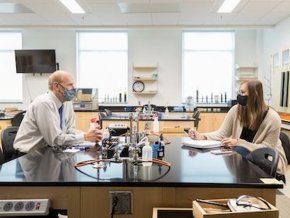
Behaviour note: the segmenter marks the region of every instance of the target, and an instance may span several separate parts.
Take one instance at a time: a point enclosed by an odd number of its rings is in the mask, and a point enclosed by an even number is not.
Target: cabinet
[[[11,122],[11,120],[9,119],[7,120],[0,120],[0,136],[2,136],[2,130],[6,128],[7,127],[12,125]],[[0,149],[2,145],[1,144],[1,139],[0,142]]]
[[[88,131],[90,126],[90,122],[91,118],[98,118],[98,113],[96,112],[75,112],[76,124],[76,129],[81,130],[81,131],[86,132]]]
[[[152,95],[157,94],[158,90],[158,67],[157,65],[155,66],[133,66],[132,75],[133,79],[133,83],[132,88],[134,94],[139,95]]]
[[[205,113],[201,112],[200,115],[200,119],[201,119],[199,123],[198,131],[202,133],[205,132],[210,132],[218,130],[222,124],[227,113]]]

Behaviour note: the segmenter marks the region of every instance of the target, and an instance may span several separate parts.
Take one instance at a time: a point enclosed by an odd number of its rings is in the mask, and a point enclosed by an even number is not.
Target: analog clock
[[[143,82],[141,81],[135,81],[133,84],[133,91],[136,92],[142,92],[145,88],[145,86]]]

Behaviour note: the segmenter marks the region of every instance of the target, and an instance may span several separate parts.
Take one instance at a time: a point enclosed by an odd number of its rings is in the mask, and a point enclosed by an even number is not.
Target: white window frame
[[[122,94],[122,102],[124,102],[124,98],[125,92],[127,98],[128,84],[128,33],[125,31],[78,31],[77,34],[77,87],[80,88],[98,88],[99,102],[114,103],[119,103],[119,98],[121,92]],[[94,78],[99,84],[99,81],[109,87],[104,91],[97,85],[94,87],[90,87],[84,84],[82,77],[86,72],[82,72],[82,70],[81,55],[88,55],[89,58],[93,55],[100,58],[96,58],[95,61],[102,59],[104,60],[102,64],[105,66],[100,66],[100,61],[98,66],[92,67],[95,69],[104,69],[103,71],[99,70],[95,70],[93,76],[88,77],[89,79]],[[83,46],[87,48],[81,48],[82,41],[81,37],[90,34],[108,34],[109,36],[112,34],[120,34],[120,38],[126,36],[126,45],[121,45],[113,42],[105,46],[106,42],[96,43],[90,47]],[[108,61],[111,54],[113,58],[114,57],[121,57],[115,63],[113,60],[108,65]],[[122,69],[112,70],[114,65],[121,66]],[[121,72],[122,75],[115,75]],[[110,78],[105,76],[110,74]],[[117,76],[120,79],[116,79]]]
[[[187,67],[185,63],[186,53],[193,52],[200,53],[205,52],[212,53],[216,52],[217,53],[221,53],[226,52],[230,54],[231,59],[232,63],[230,67],[230,74],[227,79],[228,80],[227,85],[229,86],[227,90],[227,100],[232,99],[234,92],[234,86],[235,64],[235,33],[232,31],[184,31],[182,37],[182,99],[185,101],[188,96],[192,96],[196,100],[196,90],[199,90],[199,104],[206,104],[206,98],[208,98],[208,103],[215,103],[215,98],[218,94],[219,98],[218,99],[220,103],[221,96],[219,95],[223,94],[223,99],[225,92],[221,91],[217,93],[210,94],[208,93],[204,94],[200,92],[199,87],[194,87],[191,95],[185,92],[187,84],[186,78],[186,71]],[[221,48],[212,49],[208,42],[209,46],[204,48],[197,44],[196,43],[196,48],[186,48],[185,41],[185,34],[190,33],[228,33],[232,34],[232,47],[226,48],[225,49]],[[193,72],[195,78],[199,77],[201,72]],[[206,86],[210,91],[210,85],[201,84],[200,86]],[[224,84],[218,81],[214,81],[218,84]],[[212,64],[209,59],[208,65]],[[201,99],[203,96],[203,103],[201,103]],[[213,78],[208,79],[212,82]],[[215,47],[213,43],[212,47]],[[214,96],[212,101],[212,95]]]
[[[1,71],[0,73],[1,77],[0,86],[0,103],[23,103],[23,89],[22,74],[17,74],[16,71],[15,58],[14,49],[22,49],[22,33],[18,31],[0,31],[0,54],[2,61],[0,59],[0,67]],[[5,58],[5,60],[2,59]]]

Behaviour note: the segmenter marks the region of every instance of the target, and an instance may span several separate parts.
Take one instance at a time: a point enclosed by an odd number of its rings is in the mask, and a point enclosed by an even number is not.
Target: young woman
[[[277,112],[265,104],[263,96],[263,90],[262,83],[257,80],[252,80],[241,84],[237,98],[238,104],[232,107],[227,114],[223,123],[217,131],[202,134],[194,130],[189,130],[189,135],[192,139],[205,140],[207,139],[212,140],[220,140],[226,146],[231,147],[243,156],[245,156],[250,152],[258,148],[265,147],[271,147],[278,151],[279,155],[279,159],[277,171],[277,175],[283,178],[278,178],[284,180],[285,180],[286,166],[287,160],[279,138],[281,125],[281,120]]]

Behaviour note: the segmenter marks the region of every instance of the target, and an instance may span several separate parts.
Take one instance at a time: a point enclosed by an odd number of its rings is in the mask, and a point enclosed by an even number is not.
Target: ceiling
[[[248,27],[262,28],[274,26],[285,19],[290,16],[290,0],[242,0],[234,11],[229,14],[221,14],[215,13],[223,0],[124,0],[77,0],[87,13],[85,14],[72,14],[57,0],[0,0],[0,27],[44,27],[115,27],[119,28],[130,27],[187,27],[191,28]],[[24,12],[8,13],[1,10],[1,3],[20,3],[27,8]],[[127,3],[131,6],[137,6],[144,12],[126,13],[122,13],[118,3]],[[177,9],[164,12],[165,8],[173,8]]]

